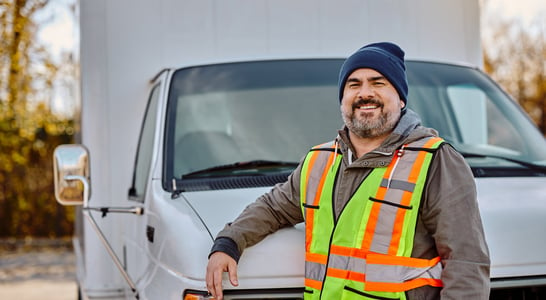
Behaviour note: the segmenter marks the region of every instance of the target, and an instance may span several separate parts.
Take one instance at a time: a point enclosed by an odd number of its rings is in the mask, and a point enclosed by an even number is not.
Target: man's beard
[[[387,134],[393,131],[400,117],[400,111],[394,112],[386,112],[383,110],[384,106],[377,100],[360,100],[353,104],[351,110],[347,111],[342,107],[341,111],[343,120],[349,130],[358,136],[364,138],[376,138]],[[375,104],[379,105],[380,113],[379,117],[376,119],[371,117],[373,113],[362,113],[360,118],[357,117],[357,108],[367,104]],[[370,115],[367,118],[366,115]]]

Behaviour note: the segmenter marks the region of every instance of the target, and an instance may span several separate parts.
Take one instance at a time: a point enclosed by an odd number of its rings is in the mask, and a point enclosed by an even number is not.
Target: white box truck
[[[492,294],[499,299],[539,299],[545,297],[546,271],[546,141],[518,106],[482,72],[478,0],[413,0],[409,1],[325,0],[80,0],[82,129],[80,145],[62,145],[55,151],[55,195],[60,204],[80,206],[74,241],[80,297],[86,299],[208,299],[204,278],[207,259],[215,235],[247,205],[275,184],[283,181],[311,146],[333,139],[342,124],[336,90],[338,70],[345,57],[366,43],[381,41],[395,41],[406,51],[409,83],[409,107],[421,114],[423,124],[434,128],[466,157],[475,175],[481,212],[492,259]],[[303,229],[298,226],[281,230],[244,252],[239,265],[239,287],[233,288],[225,281],[226,299],[303,299]]]

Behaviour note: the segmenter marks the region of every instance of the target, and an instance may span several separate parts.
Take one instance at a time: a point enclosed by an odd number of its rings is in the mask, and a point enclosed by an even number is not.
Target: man
[[[345,126],[334,141],[313,148],[284,184],[278,185],[247,207],[235,221],[227,225],[219,234],[211,251],[206,278],[208,290],[218,299],[222,299],[222,273],[227,271],[232,285],[237,285],[237,262],[244,248],[253,245],[275,230],[305,221],[306,227],[305,249],[306,253],[305,288],[304,299],[489,299],[489,257],[476,198],[476,190],[472,174],[464,159],[449,145],[439,138],[433,129],[422,127],[416,113],[406,108],[408,91],[403,52],[396,44],[382,42],[364,46],[348,58],[341,67],[339,78],[339,97]]]

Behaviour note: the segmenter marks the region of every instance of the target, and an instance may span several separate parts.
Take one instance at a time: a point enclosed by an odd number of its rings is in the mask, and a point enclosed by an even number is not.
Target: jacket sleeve
[[[303,222],[303,218],[300,206],[300,197],[299,190],[300,182],[301,163],[288,178],[285,183],[277,184],[267,193],[258,198],[256,201],[246,207],[242,212],[232,223],[228,223],[218,235],[213,246],[213,251],[221,251],[217,244],[221,242],[222,238],[230,238],[237,246],[240,256],[244,249],[253,245],[259,242],[269,234],[274,232],[281,228],[294,225]]]
[[[441,299],[489,299],[490,285],[489,273],[490,269],[489,251],[486,242],[477,200],[476,188],[472,172],[462,156],[446,143],[435,154],[431,167],[421,209],[422,217],[422,222],[433,239],[443,265],[442,279],[444,287],[441,292]]]

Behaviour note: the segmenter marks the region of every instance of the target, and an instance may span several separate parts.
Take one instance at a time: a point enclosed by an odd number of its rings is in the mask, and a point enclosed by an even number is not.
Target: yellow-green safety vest
[[[435,150],[444,142],[442,138],[430,137],[405,145],[396,151],[390,164],[386,167],[374,168],[357,189],[340,214],[336,222],[334,218],[333,199],[334,187],[342,156],[333,142],[313,147],[305,158],[301,173],[301,206],[305,221],[305,247],[306,251],[305,274],[305,299],[406,299],[405,291],[426,285],[441,287],[442,282],[440,278],[442,267],[439,256],[430,260],[411,257],[419,207],[427,173]]]

